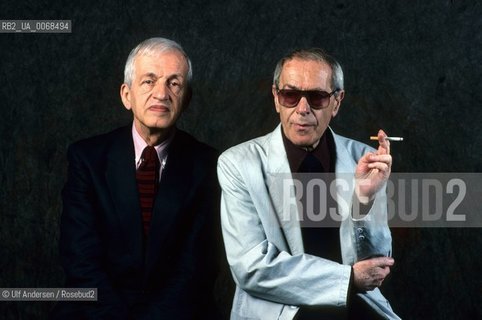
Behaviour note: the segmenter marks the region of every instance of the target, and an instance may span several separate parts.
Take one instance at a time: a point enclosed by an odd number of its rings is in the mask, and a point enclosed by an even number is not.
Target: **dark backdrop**
[[[142,40],[154,36],[164,36],[180,42],[192,58],[195,78],[193,103],[183,117],[180,126],[220,150],[271,131],[278,122],[270,92],[272,74],[276,61],[291,48],[320,45],[340,59],[345,71],[346,95],[341,112],[332,124],[337,132],[365,142],[382,127],[391,135],[406,137],[404,143],[393,143],[394,172],[481,172],[482,74],[482,4],[478,1],[348,1],[340,0],[318,1],[158,1],[102,1],[62,4],[36,0],[0,3],[0,19],[72,19],[72,34],[0,34],[0,101],[1,105],[0,184],[0,287],[62,287],[63,276],[58,261],[58,225],[61,206],[59,194],[65,179],[67,146],[75,140],[103,132],[128,123],[131,117],[122,105],[118,93],[123,77],[123,67],[129,51]],[[401,317],[409,319],[482,319],[481,229],[460,229],[393,229],[396,265],[382,290]],[[53,304],[47,302],[0,302],[0,319],[43,319]]]

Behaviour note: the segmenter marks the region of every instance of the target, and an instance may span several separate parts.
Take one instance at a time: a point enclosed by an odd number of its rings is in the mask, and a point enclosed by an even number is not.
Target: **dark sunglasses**
[[[341,89],[336,89],[330,93],[324,91],[318,90],[311,90],[303,91],[305,90],[285,89],[278,89],[277,91],[279,99],[280,104],[286,107],[291,108],[297,106],[301,98],[304,97],[306,98],[311,108],[316,109],[322,109],[328,107],[331,96]]]

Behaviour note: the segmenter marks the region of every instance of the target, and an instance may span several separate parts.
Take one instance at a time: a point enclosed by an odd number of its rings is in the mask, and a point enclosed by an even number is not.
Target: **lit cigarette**
[[[403,141],[403,137],[385,137],[386,140],[393,141]],[[377,140],[378,142],[378,136],[370,136],[370,140]]]

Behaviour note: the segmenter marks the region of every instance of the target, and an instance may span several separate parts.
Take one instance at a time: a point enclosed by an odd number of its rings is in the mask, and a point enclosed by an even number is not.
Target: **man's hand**
[[[390,257],[378,257],[360,261],[353,265],[353,269],[354,285],[357,290],[362,292],[366,291],[370,291],[380,286],[386,277],[390,272],[390,267],[394,265],[394,259]]]
[[[376,153],[366,153],[359,161],[355,173],[356,182],[355,191],[359,201],[364,204],[368,203],[380,189],[388,179],[391,171],[392,159],[390,152],[390,142],[384,138],[387,136],[383,130],[379,130],[378,135],[379,146]]]

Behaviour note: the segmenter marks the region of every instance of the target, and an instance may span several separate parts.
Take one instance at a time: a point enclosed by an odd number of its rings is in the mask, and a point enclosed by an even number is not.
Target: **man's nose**
[[[296,112],[302,115],[304,115],[309,114],[311,109],[307,100],[306,97],[302,96],[296,107]]]
[[[153,97],[160,100],[164,100],[168,99],[169,95],[168,94],[168,89],[166,84],[160,81],[157,81],[154,87]]]

